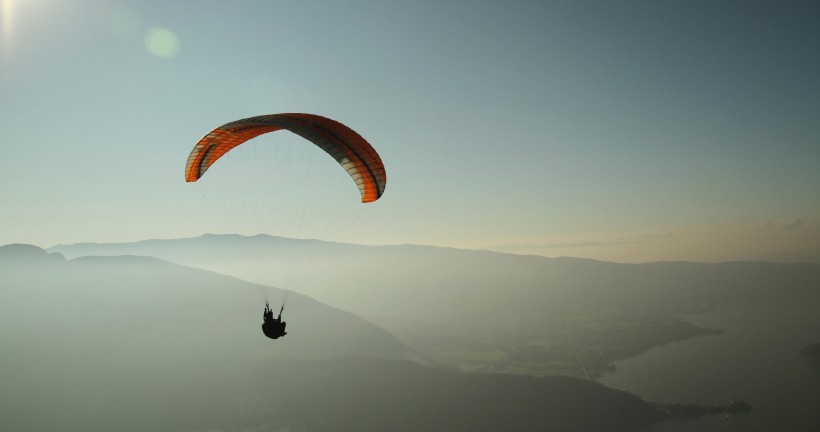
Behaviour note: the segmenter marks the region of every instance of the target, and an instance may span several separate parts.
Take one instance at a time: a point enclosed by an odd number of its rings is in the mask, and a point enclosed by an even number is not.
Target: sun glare
[[[2,20],[1,22],[2,28],[1,32],[3,40],[3,45],[5,45],[8,38],[10,37],[12,28],[13,20],[13,0],[0,0],[0,15],[2,15]]]

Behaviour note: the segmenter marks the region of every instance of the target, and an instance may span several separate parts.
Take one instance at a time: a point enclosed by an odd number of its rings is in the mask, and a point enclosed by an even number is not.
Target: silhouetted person
[[[264,312],[264,321],[262,325],[263,332],[268,338],[276,339],[287,334],[285,330],[286,323],[281,321],[281,314],[285,306],[281,307],[278,317],[274,319],[272,309],[266,304]]]

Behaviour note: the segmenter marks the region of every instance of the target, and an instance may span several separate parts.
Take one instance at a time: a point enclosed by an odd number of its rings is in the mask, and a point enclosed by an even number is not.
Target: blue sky
[[[183,183],[183,165],[192,145],[210,129],[233,119],[278,112],[309,112],[337,119],[363,134],[381,154],[389,172],[386,195],[329,236],[333,240],[372,244],[416,243],[635,262],[662,260],[716,261],[746,259],[820,262],[820,44],[820,8],[813,2],[664,2],[520,1],[516,2],[264,1],[182,1],[0,0],[0,152],[0,243],[23,242],[46,246],[83,241],[120,241],[187,236],[232,229],[206,210],[199,184]]]

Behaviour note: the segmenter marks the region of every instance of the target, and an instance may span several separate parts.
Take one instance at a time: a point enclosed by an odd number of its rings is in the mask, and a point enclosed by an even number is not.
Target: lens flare
[[[173,58],[178,54],[180,47],[179,39],[177,37],[174,33],[167,29],[159,27],[154,27],[147,32],[145,38],[145,46],[148,52],[160,58]]]

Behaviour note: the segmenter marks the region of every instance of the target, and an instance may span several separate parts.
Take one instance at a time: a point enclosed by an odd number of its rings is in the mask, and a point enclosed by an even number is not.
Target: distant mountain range
[[[294,293],[288,303],[289,336],[276,341],[265,339],[259,327],[261,310],[254,286],[241,280],[148,257],[132,256],[66,258],[29,245],[7,245],[0,248],[0,430],[110,431],[115,430],[284,430],[373,431],[595,430],[628,431],[665,418],[657,408],[631,395],[578,379],[469,374],[422,366],[430,362],[383,330],[355,316]]]
[[[641,264],[623,264],[573,258],[553,258],[417,245],[367,246],[259,235],[253,237],[207,234],[199,237],[126,243],[58,245],[47,249],[69,257],[86,256],[141,255],[155,257],[185,265],[203,268],[257,282],[289,289],[287,276],[279,267],[291,266],[308,268],[289,278],[296,281],[296,291],[311,295],[329,304],[367,316],[386,316],[446,323],[482,322],[494,316],[515,317],[559,313],[570,308],[617,308],[625,310],[689,313],[747,298],[767,297],[774,292],[780,295],[801,295],[814,292],[820,277],[820,264],[810,263],[727,262],[723,263],[661,262]]]
[[[142,241],[133,243],[60,245],[47,249],[70,257],[88,255],[145,255],[276,286],[290,288],[359,315],[383,327],[414,348],[444,364],[465,370],[496,371],[535,374],[566,374],[592,378],[611,368],[611,362],[642,353],[652,347],[697,336],[713,334],[716,330],[699,328],[679,317],[684,314],[706,311],[740,302],[795,298],[820,304],[820,264],[788,264],[757,262],[730,262],[714,264],[685,262],[661,262],[641,264],[623,264],[571,258],[552,258],[416,245],[366,246],[258,235],[252,237],[210,234],[192,238]]]
[[[290,335],[274,342],[264,337],[261,330],[263,304],[254,285],[235,278],[144,256],[82,257],[66,260],[60,253],[50,253],[31,245],[8,245],[0,247],[0,279],[3,288],[0,292],[0,332],[13,339],[34,340],[57,345],[94,340],[122,349],[134,349],[139,345],[132,338],[134,334],[150,335],[158,339],[138,341],[151,344],[160,340],[208,355],[225,354],[223,347],[212,351],[214,338],[230,340],[247,355],[279,355],[318,359],[350,354],[370,355],[426,362],[425,358],[402,344],[388,332],[350,313],[336,309],[297,293],[290,293],[284,318],[288,323]]]

